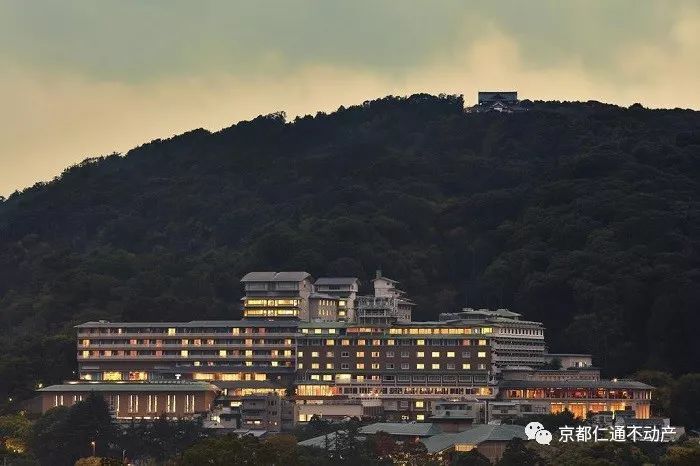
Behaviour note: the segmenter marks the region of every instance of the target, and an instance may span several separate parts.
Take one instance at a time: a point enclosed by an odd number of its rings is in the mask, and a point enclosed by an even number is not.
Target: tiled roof
[[[423,437],[437,434],[441,432],[441,429],[437,426],[431,423],[376,423],[365,426],[360,429],[360,433],[365,434],[375,434],[381,431],[391,435],[403,436],[418,436]]]
[[[574,380],[554,381],[532,380],[503,380],[498,383],[499,388],[511,388],[515,389],[520,388],[593,388],[616,389],[652,389],[653,387],[638,381],[628,380],[601,380],[597,381],[589,380]]]
[[[302,271],[289,271],[287,272],[250,272],[241,279],[241,282],[273,282],[271,281],[280,282],[297,282],[312,277],[309,273]]]
[[[426,446],[429,453],[439,452],[453,447],[457,444],[478,445],[484,442],[491,441],[499,441],[506,442],[516,437],[523,439],[527,438],[525,431],[523,426],[515,425],[498,425],[483,424],[470,427],[464,431],[456,433],[448,433],[440,434],[419,440]]]
[[[355,277],[320,277],[315,281],[315,285],[351,285],[359,282],[359,279]]]

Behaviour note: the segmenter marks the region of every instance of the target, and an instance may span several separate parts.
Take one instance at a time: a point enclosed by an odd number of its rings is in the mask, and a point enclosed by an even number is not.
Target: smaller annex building
[[[214,401],[220,390],[217,386],[204,382],[167,381],[169,382],[120,382],[108,383],[74,382],[50,386],[38,390],[41,413],[58,406],[71,406],[85,399],[92,393],[98,393],[104,397],[116,419],[153,419],[163,415],[173,418],[186,418],[210,411]]]

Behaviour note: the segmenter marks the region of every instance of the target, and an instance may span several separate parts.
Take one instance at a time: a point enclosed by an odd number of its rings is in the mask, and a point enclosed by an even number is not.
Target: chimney
[[[375,278],[378,279],[382,278],[382,273],[381,269],[377,269],[376,271]]]

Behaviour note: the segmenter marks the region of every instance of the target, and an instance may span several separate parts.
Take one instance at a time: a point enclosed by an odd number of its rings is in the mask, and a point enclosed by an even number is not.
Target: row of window
[[[457,370],[457,365],[453,363],[449,363],[442,365],[438,363],[434,363],[426,365],[425,363],[415,363],[415,370],[424,370],[428,368],[432,370],[438,370],[442,369],[453,370]],[[369,369],[376,370],[380,370],[382,366],[378,363],[373,363],[369,364],[361,363],[356,363],[353,369],[360,370]],[[411,368],[409,363],[400,363],[400,370],[410,370]],[[388,363],[383,367],[388,370],[393,370],[397,368],[394,363]],[[308,368],[313,369],[322,369],[321,364],[317,363],[311,363]],[[471,363],[464,363],[460,365],[462,370],[471,370]],[[347,363],[340,363],[340,369],[350,370],[351,365]],[[327,363],[323,365],[323,369],[334,369],[334,363]],[[486,365],[482,363],[475,366],[478,370],[486,370]],[[305,367],[304,363],[300,362],[296,364],[298,369],[304,369]]]
[[[165,413],[175,413],[177,408],[177,399],[176,395],[147,395],[147,413],[158,413],[158,398],[165,396]],[[128,413],[139,413],[139,405],[140,395],[134,394],[128,395]],[[184,413],[194,413],[195,409],[195,395],[189,394],[184,395],[185,401]],[[114,411],[119,412],[120,406],[120,399],[119,395],[112,395],[108,397],[108,402]],[[64,406],[65,402],[69,395],[58,394],[54,396],[54,407],[60,406]],[[84,395],[72,395],[72,400],[73,404],[84,400]]]
[[[456,352],[452,351],[449,351],[442,353],[438,351],[429,352],[431,358],[439,358],[443,355],[448,358],[452,358],[456,357]],[[377,358],[381,357],[380,352],[374,351],[365,353],[364,351],[357,351],[354,356],[361,359],[367,355],[373,358]],[[394,358],[396,353],[392,351],[388,351],[384,354],[386,358]],[[462,351],[461,354],[462,358],[471,358],[471,352],[467,351]],[[317,351],[311,351],[310,354],[312,358],[318,358],[322,352]],[[410,358],[410,352],[405,351],[400,353],[401,358]],[[422,351],[416,352],[416,357],[421,358],[425,357],[426,353]],[[329,358],[334,357],[334,351],[326,351],[325,356]],[[477,357],[481,358],[486,357],[486,352],[484,351],[477,352]],[[351,352],[344,351],[340,353],[342,357],[349,357]],[[297,353],[298,357],[303,357],[305,353],[302,349]]]

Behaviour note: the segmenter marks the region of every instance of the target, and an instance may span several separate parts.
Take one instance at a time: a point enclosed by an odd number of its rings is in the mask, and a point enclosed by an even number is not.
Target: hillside
[[[386,98],[286,123],[283,114],[263,116],[214,133],[199,129],[167,140],[156,140],[127,153],[88,160],[66,170],[60,178],[13,195],[0,204],[0,374],[0,396],[26,396],[35,385],[70,378],[75,358],[72,324],[90,319],[171,320],[239,317],[240,277],[250,269],[305,270],[313,274],[355,275],[366,281],[377,267],[398,280],[418,304],[415,319],[435,319],[438,313],[464,307],[508,307],[546,325],[552,351],[594,352],[607,375],[624,375],[640,368],[660,368],[678,373],[700,370],[696,332],[700,325],[700,113],[686,110],[647,110],[635,105],[628,109],[597,103],[528,102],[529,111],[515,114],[465,114],[461,97],[416,95],[409,98]]]

